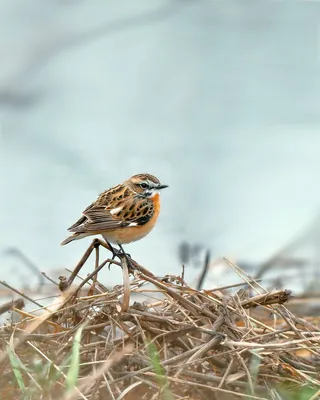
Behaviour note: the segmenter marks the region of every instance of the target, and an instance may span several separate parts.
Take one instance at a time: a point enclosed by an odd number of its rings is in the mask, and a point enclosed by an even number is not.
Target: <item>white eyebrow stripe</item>
[[[114,215],[121,211],[123,207],[121,206],[116,208],[115,208],[111,210],[110,209],[110,214]]]

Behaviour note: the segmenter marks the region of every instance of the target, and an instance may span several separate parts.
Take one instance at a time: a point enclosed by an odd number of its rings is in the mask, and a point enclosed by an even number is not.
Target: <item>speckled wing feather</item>
[[[89,206],[83,211],[83,216],[74,224],[68,229],[70,232],[79,233],[88,233],[92,232],[113,230],[120,227],[144,225],[152,218],[154,211],[154,206],[152,200],[141,197],[142,198],[135,198],[129,188],[122,185],[117,186],[100,194],[97,200]]]

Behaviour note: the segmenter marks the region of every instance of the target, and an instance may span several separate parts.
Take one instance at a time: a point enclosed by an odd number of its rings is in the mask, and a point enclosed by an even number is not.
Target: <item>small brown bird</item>
[[[162,185],[157,178],[149,174],[139,174],[133,176],[124,182],[101,193],[95,201],[83,211],[83,216],[67,230],[74,233],[64,240],[61,245],[89,236],[101,234],[107,242],[121,245],[139,240],[145,236],[152,230],[156,223],[160,210],[160,198],[159,191],[169,186]]]

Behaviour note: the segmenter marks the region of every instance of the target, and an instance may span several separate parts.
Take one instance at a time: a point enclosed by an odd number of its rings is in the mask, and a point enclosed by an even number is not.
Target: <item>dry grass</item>
[[[127,258],[121,257],[119,262],[108,260],[123,268],[123,284],[108,290],[97,279],[98,272],[106,263],[99,264],[99,247],[103,242],[94,241],[70,278],[60,278],[61,294],[54,304],[39,311],[27,313],[17,308],[12,308],[22,316],[17,324],[4,325],[0,329],[1,351],[0,399],[105,399],[109,400],[168,399],[318,399],[320,384],[319,370],[320,350],[320,333],[317,326],[292,314],[284,305],[290,297],[290,291],[284,290],[269,292],[228,260],[230,266],[240,277],[244,287],[237,291],[232,287],[198,291],[188,286],[181,276],[170,276],[161,280],[134,261],[128,270]],[[79,285],[74,287],[73,280],[93,250],[96,254],[95,271]],[[145,302],[133,302],[132,298],[138,294]]]

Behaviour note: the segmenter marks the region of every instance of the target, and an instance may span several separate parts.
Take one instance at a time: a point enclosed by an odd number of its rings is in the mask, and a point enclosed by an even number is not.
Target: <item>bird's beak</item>
[[[161,185],[157,186],[157,189],[160,190],[168,187],[168,185]]]

